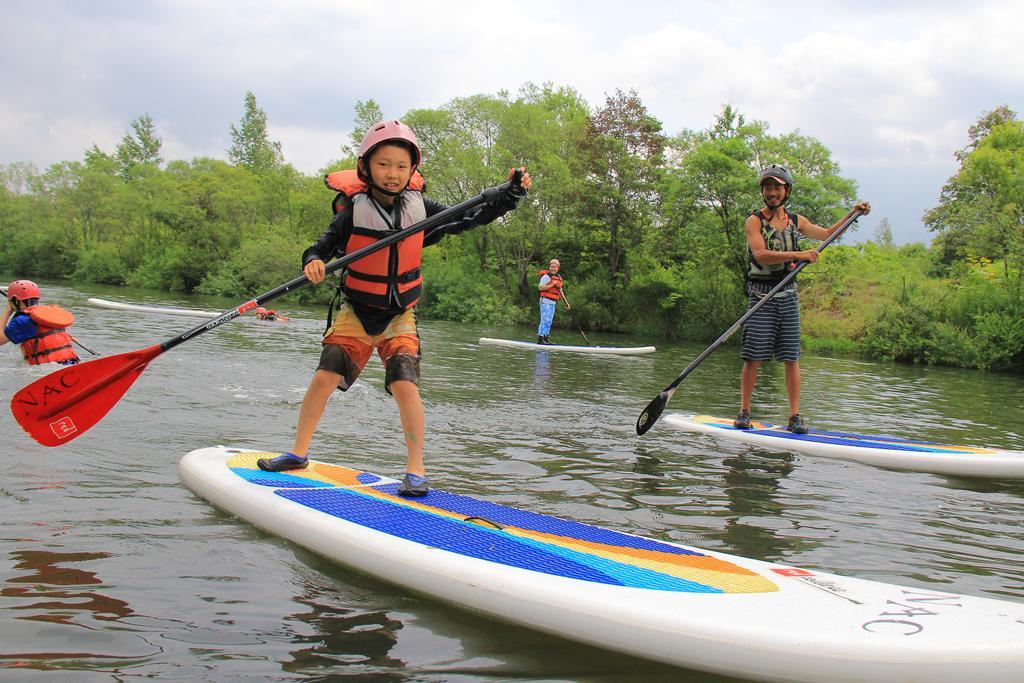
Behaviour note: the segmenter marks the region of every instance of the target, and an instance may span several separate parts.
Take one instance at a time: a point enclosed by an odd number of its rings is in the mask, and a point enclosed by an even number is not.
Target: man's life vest
[[[540,276],[548,275],[550,278],[550,283],[552,286],[547,290],[539,291],[540,297],[557,301],[561,299],[561,292],[563,284],[563,278],[559,275],[550,273],[548,270],[540,270]]]
[[[73,349],[71,335],[65,330],[74,322],[73,313],[54,305],[37,305],[26,308],[23,312],[29,315],[37,327],[37,336],[22,343],[21,348],[25,361],[33,365],[49,362],[77,361],[78,357]]]
[[[412,235],[349,264],[342,280],[342,289],[348,299],[381,309],[399,308],[406,311],[417,303],[422,292],[421,260],[424,236],[422,231]],[[341,249],[348,254],[372,244],[398,230],[406,228],[425,219],[426,211],[423,199],[424,179],[415,171],[406,189],[397,197],[392,207],[384,207],[370,196],[368,185],[352,170],[334,172],[325,177],[325,184],[339,193],[332,204],[336,212],[351,205],[353,225],[352,233]]]
[[[799,251],[797,224],[797,215],[786,211],[787,225],[785,229],[778,229],[771,225],[760,210],[751,212],[750,216],[755,216],[761,221],[761,234],[768,249],[773,251],[784,252],[792,252]],[[763,281],[781,281],[796,265],[796,261],[791,261],[762,265],[754,257],[748,245],[748,253],[749,265],[748,278]]]

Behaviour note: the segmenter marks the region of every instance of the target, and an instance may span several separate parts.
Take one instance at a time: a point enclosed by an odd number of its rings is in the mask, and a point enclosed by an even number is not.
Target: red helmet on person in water
[[[266,308],[262,307],[258,307],[255,311],[256,314],[265,314],[268,312]]]
[[[372,125],[366,132],[357,152],[357,158],[362,158],[369,155],[376,146],[387,141],[403,141],[412,147],[413,155],[413,165],[418,167],[422,158],[422,153],[415,134],[410,127],[397,120],[383,120]]]
[[[11,282],[7,289],[7,298],[21,301],[41,298],[41,293],[37,284],[29,280],[16,280]]]

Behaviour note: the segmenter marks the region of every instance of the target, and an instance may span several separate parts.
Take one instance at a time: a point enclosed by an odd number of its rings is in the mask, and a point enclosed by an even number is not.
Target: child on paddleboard
[[[385,389],[397,403],[407,451],[406,472],[397,493],[407,496],[426,496],[428,485],[423,462],[424,412],[418,389],[420,370],[420,346],[414,310],[422,289],[420,266],[422,248],[437,243],[443,237],[491,222],[515,208],[533,184],[529,174],[519,168],[521,176],[491,202],[472,209],[451,222],[418,233],[351,263],[340,284],[345,300],[323,338],[321,359],[305,394],[300,410],[293,449],[277,457],[257,461],[262,470],[277,471],[307,467],[310,441],[334,389],[345,391],[353,384],[375,348],[385,367]],[[302,254],[303,272],[314,285],[325,278],[325,262],[370,245],[398,229],[407,228],[449,207],[423,196],[423,179],[417,172],[422,156],[416,136],[409,127],[397,120],[386,120],[369,127],[357,152],[357,171],[339,172],[343,200],[328,230]],[[510,181],[516,174],[514,168],[508,173]]]
[[[540,319],[538,329],[538,345],[553,345],[549,338],[550,331],[554,318],[557,302],[563,299],[567,309],[572,309],[563,291],[564,280],[560,273],[560,260],[552,257],[546,270],[540,271],[541,278],[538,285],[540,296]]]
[[[785,208],[794,187],[793,175],[784,165],[772,164],[762,171],[759,180],[764,206],[747,217],[744,226],[748,248],[749,269],[746,280],[748,310],[754,306],[795,268],[798,261],[816,262],[820,254],[816,249],[802,250],[798,242],[801,235],[818,240],[826,240],[842,226],[845,220],[859,210],[865,215],[870,212],[870,203],[861,201],[842,219],[829,228],[813,224],[804,216],[789,212]],[[741,409],[733,424],[736,429],[751,429],[751,401],[759,366],[763,362],[774,358],[784,363],[790,415],[787,430],[797,434],[807,434],[806,420],[799,412],[800,386],[800,317],[796,283],[794,279],[745,322],[742,334]]]
[[[74,319],[69,311],[54,305],[40,305],[41,293],[37,284],[29,280],[14,280],[7,288],[5,309],[0,319],[0,346],[9,342],[20,344],[23,356],[27,363],[34,365],[51,362],[67,365],[78,364],[79,359],[72,346],[73,339],[67,331]]]

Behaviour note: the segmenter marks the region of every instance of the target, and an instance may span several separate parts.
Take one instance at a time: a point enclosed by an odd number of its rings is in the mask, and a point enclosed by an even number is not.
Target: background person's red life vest
[[[30,364],[35,365],[50,362],[64,362],[79,359],[73,348],[71,335],[65,330],[73,323],[74,318],[71,312],[54,305],[37,305],[26,308],[23,312],[29,315],[37,327],[37,336],[24,342],[20,345],[24,359]]]

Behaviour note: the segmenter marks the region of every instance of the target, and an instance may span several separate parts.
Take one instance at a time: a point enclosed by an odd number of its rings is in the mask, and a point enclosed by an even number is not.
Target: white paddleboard
[[[490,338],[479,338],[479,344],[505,346],[528,349],[536,351],[567,351],[583,353],[618,355],[641,355],[655,352],[657,348],[653,346],[633,347],[613,347],[591,346],[561,345],[557,344],[543,345],[531,342]]]
[[[411,590],[491,617],[599,647],[698,670],[768,681],[1018,683],[1024,679],[1024,604],[850,578],[713,552],[565,520],[439,490],[411,500],[396,495],[397,480],[312,460],[309,469],[270,474],[257,469],[256,459],[278,455],[216,446],[190,452],[179,463],[180,476],[191,490],[221,509],[336,562]]]
[[[720,438],[744,442],[773,450],[806,453],[812,455],[850,460],[890,469],[919,471],[953,476],[1024,479],[1024,451],[938,444],[889,436],[876,436],[821,430],[811,428],[808,434],[799,435],[789,432],[785,426],[753,420],[751,430],[734,429],[732,419],[701,415],[670,414],[662,418],[664,423],[685,431],[711,434]]]
[[[190,309],[170,307],[160,307],[140,305],[126,303],[113,301],[93,297],[86,299],[88,303],[99,307],[116,310],[129,311],[147,313],[157,313],[170,315],[211,318],[221,315],[224,311],[208,311],[196,309]]]

